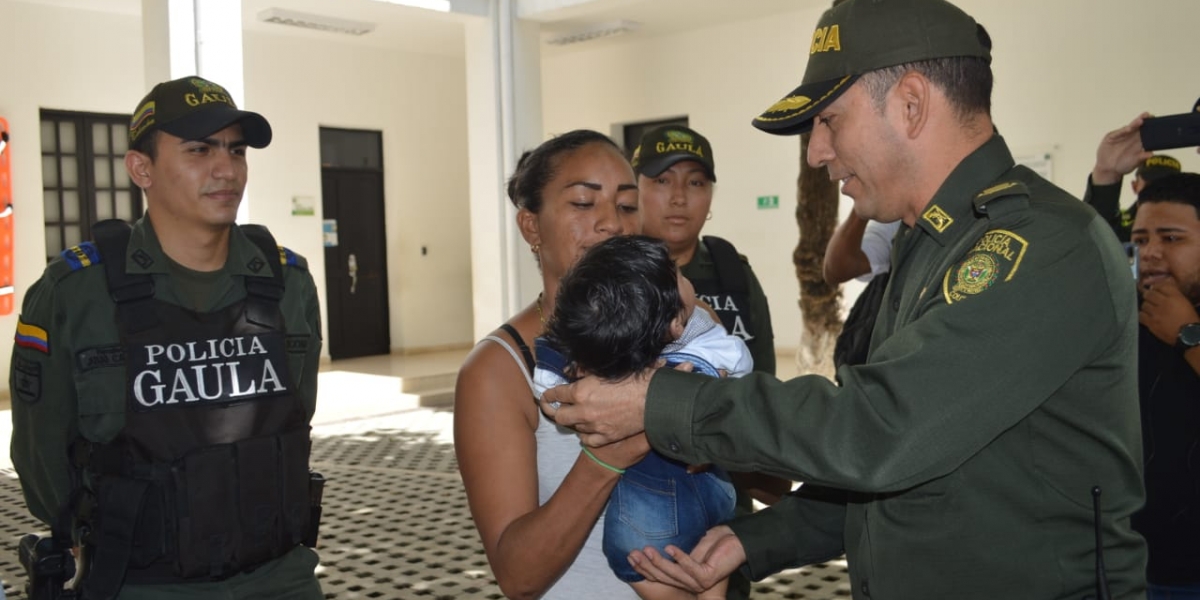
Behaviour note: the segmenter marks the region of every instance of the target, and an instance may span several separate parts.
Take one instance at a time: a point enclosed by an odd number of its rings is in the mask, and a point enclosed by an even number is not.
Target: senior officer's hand
[[[1169,345],[1174,345],[1177,341],[1180,329],[1183,325],[1200,321],[1200,317],[1195,308],[1182,292],[1173,278],[1165,278],[1143,291],[1143,300],[1139,315],[1139,322],[1143,325],[1158,339]]]
[[[650,368],[618,382],[607,382],[594,376],[588,376],[570,384],[556,387],[545,391],[540,402],[543,412],[560,425],[574,429],[585,444],[592,447],[597,447],[622,440],[644,431],[645,398],[654,369]]]
[[[744,546],[728,526],[720,525],[709,530],[689,555],[673,545],[667,546],[666,551],[670,557],[664,557],[652,547],[630,553],[628,559],[633,568],[648,580],[663,583],[697,593],[710,589],[718,582],[726,578],[746,560]]]

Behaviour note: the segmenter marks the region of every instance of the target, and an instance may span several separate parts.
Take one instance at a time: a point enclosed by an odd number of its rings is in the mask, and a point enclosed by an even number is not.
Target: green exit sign
[[[758,209],[779,209],[779,198],[776,194],[772,196],[761,196],[757,197],[757,205]]]

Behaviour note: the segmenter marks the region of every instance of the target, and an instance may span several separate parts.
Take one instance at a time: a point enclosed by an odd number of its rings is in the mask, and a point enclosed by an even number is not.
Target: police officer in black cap
[[[260,114],[239,110],[224,87],[196,76],[160,83],[138,104],[129,127],[130,149],[124,161],[130,177],[145,193],[147,213],[134,224],[104,220],[93,229],[94,240],[64,251],[27,292],[18,324],[11,371],[14,428],[12,454],[30,512],[52,529],[50,538],[22,540],[22,558],[30,572],[33,597],[98,599],[323,598],[314,574],[318,556],[304,545],[315,545],[320,477],[309,472],[309,422],[314,411],[321,331],[316,290],[305,259],[278,245],[264,227],[234,225],[247,180],[247,147],[264,148],[271,142],[271,127]]]

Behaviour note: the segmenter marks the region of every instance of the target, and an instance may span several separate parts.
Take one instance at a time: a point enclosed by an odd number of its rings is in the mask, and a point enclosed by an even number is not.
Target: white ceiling
[[[323,39],[335,38],[346,43],[356,43],[405,51],[457,56],[463,55],[463,20],[471,17],[387,4],[370,0],[242,0],[244,25],[246,30]],[[635,21],[641,25],[637,32],[624,36],[625,40],[640,36],[654,36],[711,26],[732,21],[765,17],[804,8],[829,4],[830,0],[577,0],[559,3],[567,7],[544,10],[528,17],[541,23],[545,39],[593,25],[620,20]],[[309,30],[258,21],[257,14],[269,8],[280,8],[339,18],[377,23],[376,31],[357,37]],[[140,15],[142,0],[0,0],[15,1],[133,15]],[[544,44],[543,51],[553,53],[557,47]],[[587,44],[610,43],[597,39]]]

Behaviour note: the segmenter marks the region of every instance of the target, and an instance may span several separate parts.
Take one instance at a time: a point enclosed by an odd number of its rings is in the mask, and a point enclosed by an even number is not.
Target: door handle
[[[357,281],[358,269],[356,254],[350,253],[348,259],[348,274],[351,280],[350,293],[355,295]]]

